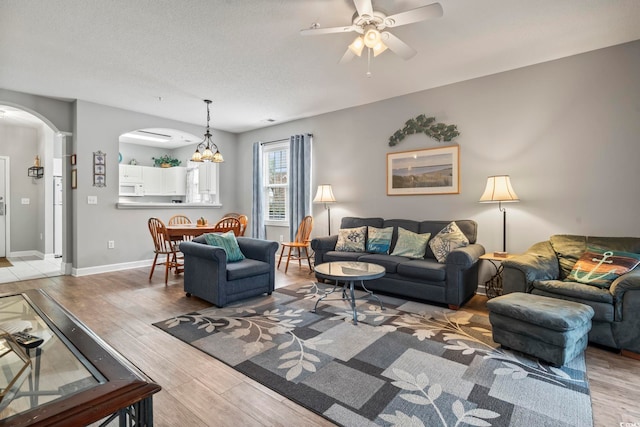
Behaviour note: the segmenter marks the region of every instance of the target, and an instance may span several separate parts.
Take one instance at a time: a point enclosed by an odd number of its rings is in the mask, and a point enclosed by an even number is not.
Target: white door
[[[6,187],[5,173],[6,169],[6,158],[0,158],[0,257],[6,257],[6,192],[7,194]]]

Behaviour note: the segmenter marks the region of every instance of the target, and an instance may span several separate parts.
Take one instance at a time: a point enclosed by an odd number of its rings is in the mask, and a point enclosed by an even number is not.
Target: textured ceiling
[[[364,55],[346,64],[337,64],[355,33],[300,37],[299,31],[317,22],[323,27],[349,25],[355,8],[351,0],[0,0],[0,88],[65,99],[78,99],[203,125],[207,116],[203,98],[212,99],[212,127],[236,133],[270,125],[267,118],[279,123],[355,106],[635,40],[640,39],[640,0],[441,0],[444,17],[396,28],[391,31],[419,52],[407,62],[388,51],[371,61],[372,78],[366,78],[367,61]],[[391,14],[433,3],[429,0],[373,0],[374,8]]]

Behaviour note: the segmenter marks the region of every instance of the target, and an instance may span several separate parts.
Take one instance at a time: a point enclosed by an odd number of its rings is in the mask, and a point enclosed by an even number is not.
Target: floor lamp
[[[324,203],[324,207],[328,212],[328,234],[331,235],[331,231],[330,208],[330,204],[336,202],[335,198],[333,194],[331,185],[323,184],[324,185],[319,185],[315,196],[312,202],[319,203]]]
[[[494,256],[506,256],[506,209],[502,207],[502,202],[519,202],[519,199],[514,190],[510,182],[510,177],[507,175],[498,175],[496,176],[489,176],[487,180],[486,188],[479,201],[482,203],[493,203],[497,202],[499,205],[499,209],[503,214],[503,252],[494,252]]]

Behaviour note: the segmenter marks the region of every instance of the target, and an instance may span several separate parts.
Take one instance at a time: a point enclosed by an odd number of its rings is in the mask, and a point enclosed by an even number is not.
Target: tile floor
[[[14,265],[9,267],[0,268],[0,283],[4,283],[31,279],[57,276],[61,275],[61,266],[62,258],[49,259],[45,260],[40,259],[34,256],[27,256],[25,257],[12,257],[7,259]]]

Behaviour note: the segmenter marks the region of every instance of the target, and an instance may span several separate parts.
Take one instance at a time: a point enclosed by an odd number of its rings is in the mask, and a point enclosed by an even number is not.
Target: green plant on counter
[[[168,155],[164,155],[158,158],[152,157],[152,160],[154,160],[154,165],[157,167],[170,167],[179,166],[181,163],[181,161],[172,157]]]

